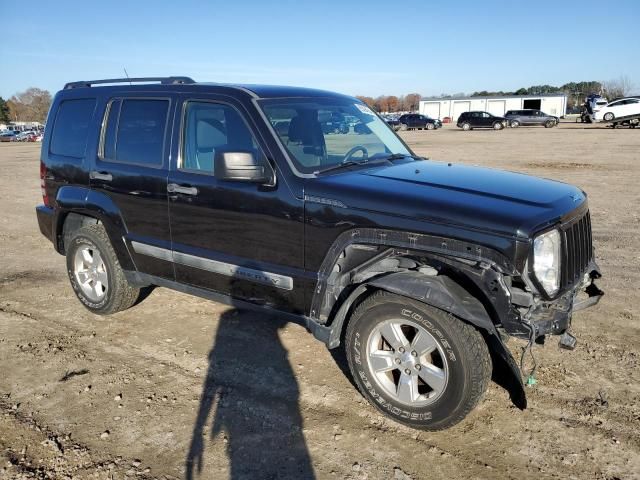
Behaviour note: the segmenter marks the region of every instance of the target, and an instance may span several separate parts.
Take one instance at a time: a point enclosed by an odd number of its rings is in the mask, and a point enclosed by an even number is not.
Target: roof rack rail
[[[137,82],[135,83],[148,82],[159,82],[162,84],[191,84],[196,83],[192,78],[184,76],[171,76],[169,77],[149,77],[127,78],[108,79],[85,81],[78,81],[65,84],[64,89],[69,89],[86,87],[90,87],[93,85],[119,83],[130,83]]]

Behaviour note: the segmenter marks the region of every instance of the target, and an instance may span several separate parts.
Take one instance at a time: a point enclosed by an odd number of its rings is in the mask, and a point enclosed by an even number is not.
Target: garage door
[[[435,119],[440,119],[440,102],[428,102],[424,103],[424,111],[421,113]]]
[[[487,111],[492,114],[496,116],[504,116],[506,109],[506,104],[505,100],[489,100],[487,104]]]
[[[469,101],[456,101],[458,102],[454,102],[453,107],[453,119],[452,117],[453,122],[457,122],[458,119],[461,114],[465,112],[470,111],[471,102]]]

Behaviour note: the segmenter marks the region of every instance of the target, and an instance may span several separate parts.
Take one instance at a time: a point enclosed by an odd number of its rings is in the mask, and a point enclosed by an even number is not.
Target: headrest
[[[288,140],[294,142],[299,142],[305,145],[315,145],[317,137],[316,133],[321,131],[321,126],[317,119],[313,116],[309,114],[304,115],[299,115],[291,119],[288,131]]]

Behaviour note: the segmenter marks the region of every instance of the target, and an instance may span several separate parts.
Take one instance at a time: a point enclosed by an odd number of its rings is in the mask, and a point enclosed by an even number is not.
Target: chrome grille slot
[[[566,287],[572,284],[582,277],[589,264],[592,259],[592,237],[590,217],[589,211],[583,216],[574,220],[569,224],[564,226],[562,230],[563,244],[562,287]]]

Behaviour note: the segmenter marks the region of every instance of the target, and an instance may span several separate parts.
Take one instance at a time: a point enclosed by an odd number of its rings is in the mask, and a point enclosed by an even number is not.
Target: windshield
[[[366,162],[387,157],[393,154],[411,155],[410,151],[388,126],[385,122],[381,119],[365,105],[355,100],[338,98],[297,98],[265,100],[261,101],[262,108],[280,139],[288,151],[298,170],[304,173],[314,173],[346,162]]]

